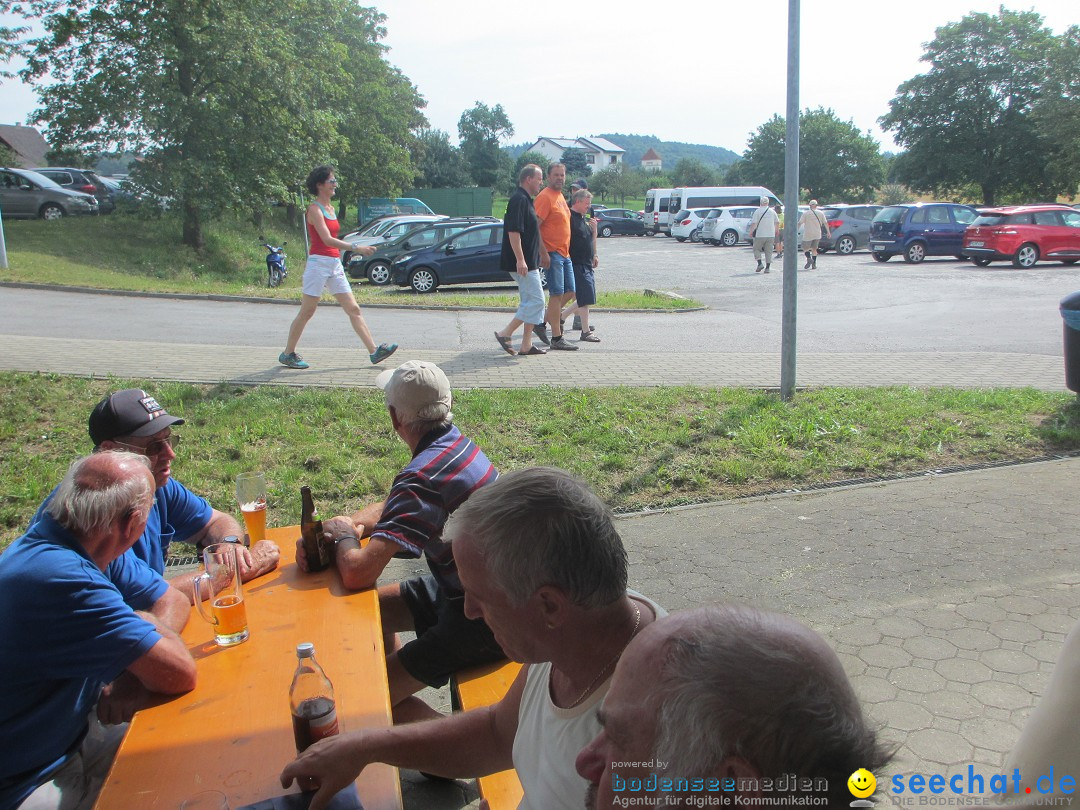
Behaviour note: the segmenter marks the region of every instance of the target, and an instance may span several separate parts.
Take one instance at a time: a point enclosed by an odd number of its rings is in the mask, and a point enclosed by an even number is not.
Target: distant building
[[[553,162],[559,161],[566,149],[575,148],[584,150],[587,163],[594,172],[623,163],[624,149],[603,138],[593,137],[563,138],[541,137],[525,151],[541,152]]]
[[[16,154],[18,162],[16,167],[35,167],[47,165],[46,154],[49,150],[48,144],[42,135],[32,127],[17,125],[0,125],[0,142],[12,149]]]
[[[653,148],[649,148],[641,159],[641,167],[644,171],[653,172],[660,172],[662,169],[662,158]]]

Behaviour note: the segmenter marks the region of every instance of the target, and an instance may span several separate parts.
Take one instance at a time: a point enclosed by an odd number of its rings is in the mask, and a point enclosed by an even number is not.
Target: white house
[[[564,150],[572,148],[582,149],[585,153],[586,161],[594,172],[613,166],[622,164],[625,150],[604,138],[592,137],[580,137],[572,139],[561,137],[541,137],[525,151],[535,151],[543,154],[553,162],[561,160]]]
[[[642,156],[640,163],[643,170],[647,172],[660,172],[662,169],[662,158],[651,146],[646,153]]]

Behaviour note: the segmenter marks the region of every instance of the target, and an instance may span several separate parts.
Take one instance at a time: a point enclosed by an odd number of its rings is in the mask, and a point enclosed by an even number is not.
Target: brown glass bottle
[[[308,486],[301,487],[302,505],[301,531],[305,555],[309,572],[317,572],[326,569],[330,562],[328,545],[324,537],[322,522],[317,518],[311,491]]]

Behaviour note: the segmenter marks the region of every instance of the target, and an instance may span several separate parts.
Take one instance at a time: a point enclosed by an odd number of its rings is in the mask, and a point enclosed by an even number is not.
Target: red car
[[[1040,260],[1060,261],[1070,266],[1080,260],[1080,212],[1063,205],[1045,204],[982,209],[976,220],[966,228],[962,252],[978,266],[986,266],[996,260],[1011,260],[1015,268],[1031,268]]]

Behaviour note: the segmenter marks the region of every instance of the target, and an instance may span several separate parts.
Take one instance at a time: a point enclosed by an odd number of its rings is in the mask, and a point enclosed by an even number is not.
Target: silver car
[[[838,204],[824,207],[820,209],[827,219],[832,237],[821,239],[818,250],[822,253],[834,248],[837,253],[847,255],[858,249],[868,247],[870,235],[870,226],[874,216],[884,207],[880,205],[845,205]]]
[[[711,210],[702,223],[701,240],[707,244],[730,247],[750,240],[748,232],[756,207],[734,206],[726,206]]]
[[[47,220],[57,220],[69,215],[94,214],[100,213],[97,199],[92,195],[63,188],[48,178],[34,171],[12,168],[0,168],[0,211],[5,218],[41,218]]]

